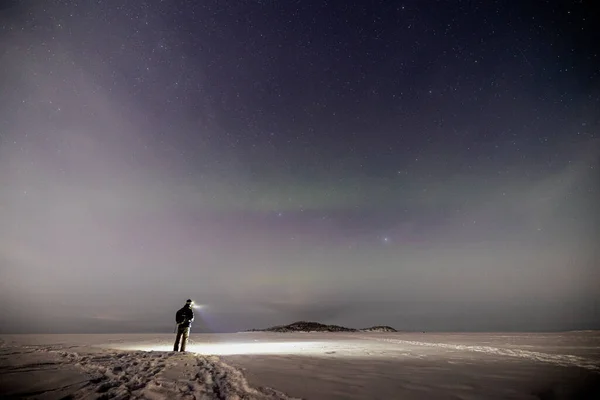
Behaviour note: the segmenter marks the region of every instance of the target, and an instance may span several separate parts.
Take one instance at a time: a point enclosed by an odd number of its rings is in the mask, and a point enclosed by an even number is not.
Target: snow
[[[503,349],[495,347],[477,345],[473,346],[456,344],[432,343],[415,341],[402,340],[387,338],[372,338],[376,340],[403,345],[411,345],[442,348],[454,350],[468,351],[485,353],[493,355],[502,355],[516,357],[526,358],[537,361],[557,364],[563,366],[576,366],[593,370],[600,370],[600,365],[596,364],[593,360],[589,360],[584,358],[572,355],[548,354],[533,351],[516,349]]]
[[[192,334],[187,354],[171,352],[174,335],[0,335],[0,398],[71,399],[359,399],[545,399],[600,398],[600,332],[580,331],[567,333],[535,334],[368,333],[286,333],[252,332],[232,334]]]
[[[361,331],[366,332],[378,332],[382,333],[387,332],[397,332],[394,328],[387,326],[373,326],[373,327],[362,329],[361,330]]]

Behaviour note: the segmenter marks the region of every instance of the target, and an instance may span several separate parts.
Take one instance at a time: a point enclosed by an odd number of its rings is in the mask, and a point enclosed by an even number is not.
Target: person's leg
[[[182,334],[181,347],[181,352],[185,352],[187,343],[189,337],[190,329],[188,326],[187,328],[185,328]]]
[[[182,331],[181,327],[178,327],[177,331],[176,338],[174,346],[174,350],[172,350],[176,352],[179,351],[179,346],[183,331],[182,333]]]

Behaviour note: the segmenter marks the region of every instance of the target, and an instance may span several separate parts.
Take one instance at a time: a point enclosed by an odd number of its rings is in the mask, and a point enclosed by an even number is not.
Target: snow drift
[[[600,399],[600,332],[578,332],[547,334],[486,334],[343,332],[316,332],[285,333],[262,332],[231,334],[192,334],[190,347],[194,352],[183,354],[166,350],[172,345],[173,335],[0,335],[0,398],[52,400],[81,399],[207,399],[338,399],[359,400],[372,398],[413,400],[426,398],[513,399],[531,400],[542,399]]]
[[[389,326],[373,326],[375,327],[366,328],[361,330],[361,331],[366,332],[377,332],[381,333],[392,332],[398,332],[397,330]]]

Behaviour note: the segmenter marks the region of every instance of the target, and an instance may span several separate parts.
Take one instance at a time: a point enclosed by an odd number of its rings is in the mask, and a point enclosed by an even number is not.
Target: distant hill
[[[277,332],[354,332],[397,332],[397,330],[388,326],[375,326],[364,329],[357,329],[334,325],[328,325],[316,322],[303,321],[299,321],[288,325],[276,326],[264,329],[252,329],[248,331]]]
[[[350,328],[334,325],[327,325],[315,322],[302,321],[298,321],[288,325],[276,326],[264,329],[254,329],[250,331],[254,331],[279,332],[357,332],[357,329]]]
[[[361,330],[361,331],[366,332],[398,332],[397,330],[389,326],[373,326],[373,327],[362,329]]]

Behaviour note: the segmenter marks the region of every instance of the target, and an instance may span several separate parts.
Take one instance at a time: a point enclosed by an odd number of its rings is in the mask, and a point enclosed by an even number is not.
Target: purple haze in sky
[[[529,26],[529,8],[493,5],[435,13],[417,2],[389,10],[361,5],[337,8],[319,3],[243,2],[145,2],[138,5],[76,4],[66,1],[14,2],[0,10],[0,332],[79,332],[170,331],[175,312],[189,297],[207,306],[198,312],[195,330],[232,331],[307,320],[361,327],[383,324],[409,330],[535,330],[600,328],[599,140],[600,89],[591,51],[565,20],[585,15],[584,5],[574,5],[571,13],[542,13],[541,27],[559,26],[554,34],[543,35]]]

